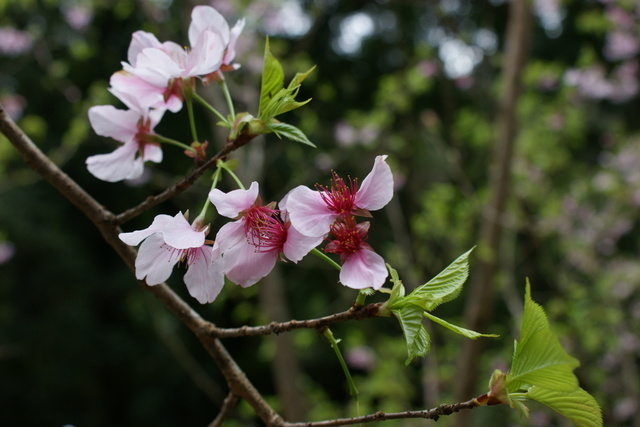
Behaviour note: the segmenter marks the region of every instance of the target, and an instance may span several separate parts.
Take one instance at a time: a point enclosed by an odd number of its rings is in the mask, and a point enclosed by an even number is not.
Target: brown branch
[[[116,225],[115,216],[92,198],[76,183],[56,166],[24,133],[11,119],[0,103],[0,130],[24,158],[25,163],[44,178],[84,213],[97,227],[107,241],[130,269],[134,271],[136,251],[118,238],[121,229]],[[234,394],[245,399],[254,409],[259,417],[267,424],[277,424],[282,422],[282,418],[272,409],[238,366],[219,340],[210,336],[207,332],[214,326],[202,318],[167,286],[163,284],[150,287],[140,280],[138,284],[153,294],[184,324],[193,332],[216,362]]]
[[[286,322],[275,322],[265,325],[253,327],[245,326],[238,328],[220,328],[214,327],[209,331],[210,335],[219,338],[230,338],[278,334],[299,329],[319,329],[334,323],[341,322],[348,320],[360,320],[365,318],[376,317],[382,303],[375,303],[360,307],[353,307],[346,311],[319,318],[299,321],[294,319]]]
[[[220,411],[214,420],[210,423],[208,427],[219,427],[223,425],[224,420],[228,418],[238,401],[238,396],[234,395],[233,393],[229,393],[223,402],[222,407]]]
[[[411,411],[392,413],[377,412],[369,415],[350,418],[345,418],[315,422],[291,423],[284,423],[282,427],[328,427],[339,426],[390,420],[415,418],[430,419],[436,421],[442,416],[450,415],[465,409],[471,409],[479,406],[474,399],[449,405],[443,404],[433,409],[420,411]]]
[[[228,414],[238,398],[243,398],[251,405],[260,419],[268,426],[284,426],[291,427],[302,426],[317,427],[346,425],[395,419],[420,418],[437,420],[441,416],[478,406],[474,400],[450,405],[443,405],[427,411],[411,411],[387,414],[380,412],[366,416],[305,423],[287,423],[272,408],[248,379],[217,337],[236,336],[241,333],[245,336],[271,334],[303,328],[316,328],[340,321],[372,317],[377,314],[380,304],[373,304],[317,319],[277,323],[253,328],[219,329],[204,319],[166,285],[147,286],[144,281],[138,281],[139,285],[157,298],[186,326],[193,332],[214,360],[221,371],[231,391],[224,403],[221,412],[213,423],[221,423]],[[147,208],[154,205],[158,199],[153,199],[149,205],[141,204],[127,215],[117,218],[86,193],[82,188],[56,166],[22,131],[8,116],[0,103],[0,130],[7,138],[22,156],[26,164],[44,178],[87,216],[101,232],[105,240],[115,250],[131,271],[135,271],[136,251],[118,238],[120,231],[118,224],[125,218],[130,218]],[[227,153],[249,141],[249,140],[230,144]],[[204,172],[205,164],[196,171]]]

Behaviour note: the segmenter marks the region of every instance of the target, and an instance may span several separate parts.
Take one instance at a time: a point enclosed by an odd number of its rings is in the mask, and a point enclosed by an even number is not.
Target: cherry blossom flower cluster
[[[317,192],[303,186],[297,187],[290,192],[281,203],[289,212],[292,225],[306,236],[332,236],[323,251],[327,253],[334,253],[340,255],[342,266],[340,273],[340,282],[346,286],[356,289],[372,288],[377,290],[384,284],[388,274],[384,259],[374,251],[370,245],[366,242],[370,225],[369,221],[357,223],[355,216],[371,217],[370,211],[378,210],[387,205],[393,196],[393,176],[390,168],[386,161],[387,155],[376,157],[372,171],[365,177],[359,189],[357,180],[349,180],[349,185],[334,172],[332,182],[329,188],[317,185]]]
[[[151,33],[140,31],[134,32],[128,51],[128,62],[122,62],[123,70],[114,73],[110,79],[110,92],[126,105],[127,110],[120,110],[110,105],[94,106],[89,111],[89,120],[95,132],[99,135],[112,138],[122,144],[114,152],[89,157],[86,162],[89,171],[99,179],[110,182],[137,178],[142,174],[144,161],[160,163],[164,157],[159,143],[162,138],[153,131],[166,111],[176,112],[181,109],[185,96],[190,96],[193,92],[196,77],[206,83],[223,79],[223,71],[236,69],[240,66],[234,63],[236,42],[244,26],[244,20],[239,20],[231,30],[224,17],[210,6],[196,6],[192,12],[192,18],[188,33],[191,48],[185,48],[171,41],[161,42]]]
[[[135,263],[135,276],[151,286],[166,282],[177,264],[187,269],[183,279],[189,293],[202,304],[212,302],[220,293],[226,279],[242,287],[252,286],[270,273],[278,260],[297,263],[312,251],[340,269],[339,281],[347,287],[358,289],[382,287],[388,275],[385,262],[367,242],[370,221],[358,222],[356,216],[372,217],[370,212],[383,208],[393,197],[393,177],[385,155],[376,157],[373,168],[359,187],[357,179],[345,181],[334,172],[330,187],[317,185],[315,190],[302,186],[295,187],[280,202],[262,203],[257,181],[246,190],[234,175],[240,188],[226,193],[216,188],[221,172],[234,173],[226,162],[219,160],[210,192],[199,215],[190,224],[188,213],[156,216],[151,225],[143,230],[121,233],[119,237],[126,244],[139,247]],[[151,33],[140,31],[134,32],[123,69],[112,75],[109,90],[128,108],[122,111],[110,105],[94,106],[89,111],[89,120],[96,133],[122,143],[113,153],[90,156],[86,161],[88,169],[97,178],[111,182],[137,178],[142,174],[145,161],[162,162],[161,142],[181,146],[187,155],[204,160],[206,143],[197,141],[191,102],[196,100],[212,111],[231,132],[228,141],[241,137],[251,139],[255,134],[242,134],[251,124],[242,123],[249,113],[236,113],[222,73],[240,67],[234,63],[236,42],[244,26],[244,20],[239,20],[232,29],[216,10],[208,6],[197,6],[193,9],[188,34],[190,49],[169,41],[161,42]],[[273,132],[313,146],[301,132],[293,126],[274,120],[274,116],[306,104],[294,100],[301,81],[312,71],[297,74],[290,85],[281,88],[282,68],[269,53],[267,41],[265,65],[267,79],[256,121],[261,127],[257,133]],[[190,146],[158,135],[154,130],[167,111],[178,112],[185,103],[187,107],[194,142]],[[206,84],[216,80],[224,92],[230,113],[227,119],[194,92],[198,80]],[[220,216],[231,219],[218,230],[214,240],[207,239],[211,229],[206,219],[207,208],[212,204]],[[342,267],[325,254],[339,254]],[[324,254],[316,249],[324,241]]]
[[[342,284],[354,289],[374,288],[379,289],[384,283],[388,274],[384,260],[366,242],[370,222],[356,223],[355,215],[371,217],[370,211],[382,209],[393,197],[393,176],[384,156],[378,156],[371,171],[358,189],[358,180],[350,180],[348,186],[335,172],[330,189],[318,185],[316,191],[304,186],[299,186],[290,191],[278,204],[274,202],[264,205],[259,194],[259,183],[253,182],[249,189],[237,189],[226,193],[215,188],[210,191],[208,198],[221,216],[233,219],[219,229],[214,241],[206,240],[210,225],[205,225],[202,214],[190,225],[185,215],[179,212],[176,216],[158,215],[147,229],[119,234],[122,241],[133,246],[140,245],[135,264],[136,277],[151,286],[167,281],[176,263],[187,267],[184,281],[190,294],[202,304],[212,302],[222,290],[225,276],[232,282],[244,287],[251,286],[270,273],[278,260],[297,262],[326,240],[325,252],[340,255],[342,267],[339,278]]]

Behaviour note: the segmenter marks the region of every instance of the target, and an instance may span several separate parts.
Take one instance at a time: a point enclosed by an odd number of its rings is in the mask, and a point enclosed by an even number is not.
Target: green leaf
[[[467,329],[451,324],[427,312],[423,312],[424,316],[433,321],[460,335],[464,336],[471,339],[475,339],[481,337],[498,337],[498,335],[492,334],[483,334]]]
[[[568,392],[574,390],[578,387],[578,381],[572,371],[579,365],[579,361],[567,354],[552,331],[548,330],[535,332],[524,344],[518,344],[512,363],[512,367],[507,377],[507,387],[510,392],[516,391],[526,385],[534,385],[554,390]]]
[[[469,264],[468,259],[470,254],[474,248],[472,248],[457,259],[440,273],[427,283],[418,287],[410,294],[405,298],[406,302],[418,305],[427,311],[431,311],[441,304],[452,300],[456,298],[462,290],[462,286],[468,277]]]
[[[389,298],[385,304],[388,307],[392,307],[397,300],[404,297],[405,293],[405,289],[402,283],[396,270],[392,268],[389,264],[386,264],[391,276],[391,281],[393,285]]]
[[[262,113],[268,104],[277,93],[281,91],[284,83],[284,73],[281,65],[277,59],[271,54],[269,47],[269,40],[267,36],[266,40],[263,70],[258,117],[262,117]]]
[[[542,307],[533,301],[531,297],[529,280],[527,279],[526,283],[525,298],[520,337],[519,345],[523,344],[536,332],[549,329],[549,323],[546,315]]]
[[[294,126],[289,124],[275,121],[265,127],[268,130],[270,130],[280,138],[283,136],[293,141],[302,143],[310,146],[316,148],[316,147],[313,143],[309,141],[305,134],[298,128]]]
[[[579,361],[566,353],[555,335],[549,328],[549,324],[543,309],[531,299],[530,285],[527,281],[520,343],[516,343],[511,370],[507,377],[507,388],[510,392],[514,392],[526,385],[532,385],[558,391],[569,392],[578,388],[578,381],[572,371],[579,365]]]
[[[289,90],[297,89],[306,78],[315,70],[316,66],[314,66],[307,71],[303,73],[297,73],[291,81],[288,87]]]
[[[408,357],[405,363],[407,366],[415,357],[421,357],[427,354],[430,348],[430,338],[422,323],[422,309],[416,306],[410,305],[398,310],[392,310],[392,312],[399,322],[403,330],[407,344]]]
[[[527,392],[526,397],[541,403],[556,411],[570,420],[580,427],[603,427],[603,422],[601,410],[597,402],[591,395],[581,388],[568,392],[547,389],[540,387],[534,386]]]

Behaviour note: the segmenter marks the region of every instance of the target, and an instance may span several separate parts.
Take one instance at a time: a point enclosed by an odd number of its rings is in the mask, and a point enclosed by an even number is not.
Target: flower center
[[[334,222],[331,226],[330,231],[334,238],[325,246],[324,251],[327,253],[334,253],[343,256],[349,255],[354,253],[361,249],[363,245],[368,245],[364,242],[368,239],[368,233],[369,223],[365,222],[357,225],[352,221],[345,222]]]
[[[358,187],[358,183],[357,178],[353,180],[349,179],[349,186],[341,179],[334,170],[330,188],[330,189],[320,185],[316,184],[318,190],[322,199],[330,209],[338,214],[339,218],[344,218],[352,213],[355,207],[355,197]]]
[[[287,228],[280,219],[279,215],[279,211],[266,206],[253,206],[244,212],[244,220],[245,233],[248,242],[256,247],[259,252],[281,251],[286,241],[287,233]]]

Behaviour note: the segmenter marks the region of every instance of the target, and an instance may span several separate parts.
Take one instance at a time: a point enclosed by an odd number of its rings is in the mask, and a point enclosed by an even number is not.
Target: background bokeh
[[[300,127],[317,146],[316,150],[271,136],[257,139],[234,155],[240,160],[239,174],[244,181],[259,180],[263,199],[277,201],[294,185],[328,184],[331,168],[343,175],[364,178],[377,154],[387,154],[395,174],[396,194],[391,204],[373,216],[369,243],[394,266],[409,289],[423,283],[478,242],[492,188],[489,180],[501,111],[498,103],[504,87],[505,40],[509,3],[502,0],[376,1],[220,0],[211,2],[232,24],[244,16],[248,21],[237,48],[242,69],[226,75],[238,111],[256,112],[265,35],[289,77],[316,64],[298,99],[314,98],[308,105],[281,118]],[[640,191],[639,76],[640,4],[631,0],[532,0],[531,40],[516,109],[518,126],[507,205],[501,216],[502,233],[497,272],[491,282],[493,303],[488,331],[502,336],[487,342],[481,358],[474,396],[483,392],[494,368],[506,369],[518,325],[526,276],[566,349],[583,363],[577,371],[582,386],[600,401],[607,426],[640,426],[640,261],[638,255]],[[4,137],[0,137],[0,425],[61,426],[205,425],[213,419],[227,390],[216,368],[196,340],[151,296],[144,292],[87,219],[26,166]],[[111,184],[99,181],[86,172],[85,157],[110,151],[115,144],[94,134],[86,118],[89,106],[118,103],[106,90],[110,75],[122,66],[133,31],[142,29],[185,45],[193,1],[151,0],[0,0],[0,102],[38,146],[103,205],[117,213],[162,190],[189,171],[193,163],[178,150],[167,147],[162,165],[152,165],[140,181]],[[428,326],[433,342],[430,355],[405,367],[406,350],[398,323],[386,318],[334,326],[359,387],[361,412],[421,409],[455,401],[463,339],[441,328]],[[329,345],[313,329],[272,337],[226,340],[226,346],[261,392],[290,419],[320,419],[356,415],[342,373]],[[283,264],[259,284],[247,289],[228,284],[213,305],[201,306],[188,296],[178,273],[168,283],[207,318],[224,327],[317,317],[348,309],[356,293],[337,284],[336,271],[308,257],[297,265]],[[471,410],[467,426],[505,425],[565,426],[569,423],[537,406],[528,422],[502,407]],[[124,225],[126,231],[145,228],[156,214],[199,209],[211,183],[206,175],[191,190]],[[165,115],[158,132],[187,142],[189,130],[185,111]],[[460,298],[439,308],[435,314],[459,325],[472,304],[464,290]],[[211,143],[210,154],[223,144],[225,133],[200,109],[199,133]],[[228,426],[259,425],[250,408],[241,402]],[[214,84],[198,90],[224,112],[225,104]],[[454,425],[457,415],[441,419],[437,424]],[[415,420],[384,425],[423,425]]]

